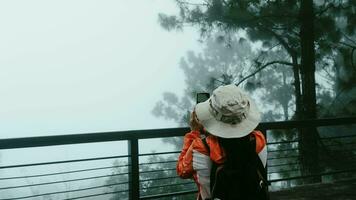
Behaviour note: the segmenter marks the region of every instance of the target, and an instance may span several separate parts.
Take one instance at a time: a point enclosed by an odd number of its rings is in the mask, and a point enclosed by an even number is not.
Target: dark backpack
[[[268,188],[267,175],[266,170],[263,165],[257,153],[255,153],[254,158],[256,162],[246,163],[246,165],[242,165],[239,170],[225,164],[219,165],[213,162],[211,170],[210,179],[210,184],[212,199],[231,200],[269,200]],[[256,147],[255,137],[251,137],[250,143],[252,147]],[[210,153],[210,149],[206,141],[206,138],[202,139],[204,144]]]

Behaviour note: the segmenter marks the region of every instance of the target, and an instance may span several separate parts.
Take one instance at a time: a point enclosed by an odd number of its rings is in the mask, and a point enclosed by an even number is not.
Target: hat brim
[[[209,110],[210,106],[209,104],[209,100],[203,102],[196,105],[195,110],[197,117],[206,130],[213,135],[224,138],[238,138],[243,137],[247,135],[255,129],[260,122],[260,113],[257,108],[255,103],[249,98],[250,106],[249,112],[244,120],[239,123],[235,124],[230,124],[219,121],[215,119],[215,118]]]

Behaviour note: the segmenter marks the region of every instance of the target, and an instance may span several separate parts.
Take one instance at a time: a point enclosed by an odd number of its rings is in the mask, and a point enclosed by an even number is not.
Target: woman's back
[[[257,200],[258,196],[259,178],[257,172],[257,166],[258,168],[255,140],[253,134],[251,134],[241,138],[233,138],[227,139],[223,138],[219,138],[219,143],[224,151],[225,153],[225,160],[224,164],[216,169],[215,178],[213,173],[212,176],[212,183],[213,197],[216,198],[227,200],[231,199],[236,200],[240,199],[249,200]]]

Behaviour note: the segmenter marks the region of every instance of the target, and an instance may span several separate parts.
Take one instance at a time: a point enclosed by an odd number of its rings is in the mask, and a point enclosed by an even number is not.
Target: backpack
[[[247,164],[240,169],[235,169],[225,164],[220,165],[212,161],[212,166],[210,176],[210,186],[212,199],[229,200],[269,200],[268,187],[267,175],[266,170],[261,161],[257,153],[255,155],[256,163],[251,165]],[[201,139],[210,154],[210,149],[206,141],[206,138]],[[250,140],[252,146],[255,147],[256,145],[256,141],[253,135]]]

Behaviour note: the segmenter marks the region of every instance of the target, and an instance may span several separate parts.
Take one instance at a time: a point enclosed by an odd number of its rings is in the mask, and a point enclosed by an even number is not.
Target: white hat
[[[197,117],[206,130],[210,133],[216,136],[224,138],[236,138],[243,137],[247,135],[254,130],[260,121],[260,113],[251,98],[249,98],[247,94],[238,87],[233,84],[231,85],[221,86],[214,90],[212,95],[209,99],[204,102],[197,104],[195,110]]]

